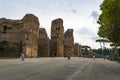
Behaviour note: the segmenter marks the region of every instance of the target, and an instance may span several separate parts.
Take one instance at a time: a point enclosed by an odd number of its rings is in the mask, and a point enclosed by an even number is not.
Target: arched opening
[[[7,50],[6,50],[8,47],[8,41],[1,41],[0,44],[0,56],[6,56],[7,54]]]
[[[6,24],[4,27],[3,25],[3,33],[6,33],[7,28]]]

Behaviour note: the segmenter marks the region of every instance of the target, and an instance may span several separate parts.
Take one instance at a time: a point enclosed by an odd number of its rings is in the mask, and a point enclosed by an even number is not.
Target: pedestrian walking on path
[[[95,60],[95,55],[93,55],[93,59]]]
[[[71,57],[69,53],[68,55],[68,59],[69,61]]]
[[[22,61],[24,61],[24,55],[23,51],[20,55],[21,62]]]

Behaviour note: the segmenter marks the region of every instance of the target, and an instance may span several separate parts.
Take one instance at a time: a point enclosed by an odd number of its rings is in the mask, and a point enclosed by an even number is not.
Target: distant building
[[[79,55],[77,56],[82,56],[82,47],[83,46],[79,45]]]
[[[38,45],[38,57],[49,57],[50,53],[50,43],[49,45],[50,41],[48,37],[45,29],[44,28],[40,28],[39,31]]]
[[[77,43],[75,43],[74,46],[74,56],[81,56],[82,52],[82,50],[81,45],[80,45]]]

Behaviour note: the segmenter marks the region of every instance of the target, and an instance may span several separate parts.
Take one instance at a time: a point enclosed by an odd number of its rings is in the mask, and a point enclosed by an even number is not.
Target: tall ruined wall
[[[14,54],[12,53],[18,54],[22,51],[24,52],[27,57],[36,57],[37,55],[37,51],[38,45],[37,47],[38,31],[39,25],[38,18],[35,16],[31,14],[26,14],[22,20],[13,20],[2,18],[0,20],[0,52],[3,53],[9,53],[7,54],[11,53]],[[3,46],[8,46],[6,47]],[[9,51],[7,52],[4,51]],[[8,49],[10,50],[7,50]]]
[[[77,56],[82,56],[82,47],[83,46],[79,45],[79,55]]]
[[[1,18],[0,21],[0,55],[3,56],[19,56],[20,50],[20,45],[19,47],[20,40],[22,36],[21,31],[21,24],[22,26],[21,22],[23,21],[19,20],[12,20],[4,18]]]
[[[51,56],[64,56],[64,33],[63,20],[59,18],[54,20],[53,19],[51,26]]]
[[[22,20],[22,24],[24,32],[25,32],[25,37],[24,35],[26,42],[26,44],[23,49],[24,49],[24,51],[26,54],[26,56],[31,57],[37,57],[38,49],[38,41],[39,27],[39,22],[37,17],[32,14],[26,14]]]
[[[39,31],[38,45],[38,57],[48,57],[50,52],[50,48],[49,39],[47,35],[46,30],[44,28],[40,28]]]
[[[77,56],[81,56],[82,52],[81,47],[82,46],[77,43],[75,43],[74,46],[74,55]]]
[[[64,41],[64,54],[65,56],[69,55],[73,56],[74,54],[74,42],[73,29],[69,29],[65,32],[64,36],[65,40]]]
[[[7,40],[5,41],[9,40],[9,42],[13,43],[13,42],[17,43],[15,42],[19,42],[20,37],[18,37],[22,34],[17,34],[21,32],[18,30],[21,30],[20,26],[21,28],[21,21],[19,20],[12,20],[3,18],[1,19],[0,20],[0,41],[2,41]]]

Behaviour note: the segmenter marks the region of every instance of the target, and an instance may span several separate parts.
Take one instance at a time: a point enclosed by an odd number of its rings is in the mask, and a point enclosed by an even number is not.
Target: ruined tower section
[[[82,52],[81,47],[82,46],[77,43],[75,43],[74,46],[74,55],[77,56],[81,56]]]
[[[79,56],[78,54],[79,57],[82,56],[82,47],[83,46],[79,45]]]
[[[24,40],[26,44],[23,46],[23,51],[26,55],[28,57],[37,57],[38,55],[37,56],[38,50],[38,41],[39,27],[39,22],[37,17],[32,14],[26,14],[22,20],[22,25],[24,33]]]
[[[66,56],[70,55],[73,56],[74,54],[74,42],[73,29],[69,29],[65,32],[64,36],[65,40],[64,41],[64,55]]]
[[[59,18],[57,19],[52,21],[51,28],[51,43],[50,41],[51,45],[51,54],[49,55],[53,56],[57,56],[61,57],[64,56],[64,33],[63,20]]]
[[[21,34],[21,30],[20,32],[21,28],[22,22],[21,20],[14,20],[3,18],[1,18],[0,21],[0,56],[18,56],[20,52],[20,48],[19,44],[20,42],[20,38],[22,35]]]
[[[40,28],[39,31],[38,45],[38,57],[49,57],[50,50],[50,46],[49,41],[50,41],[48,37],[45,29],[44,28]]]

